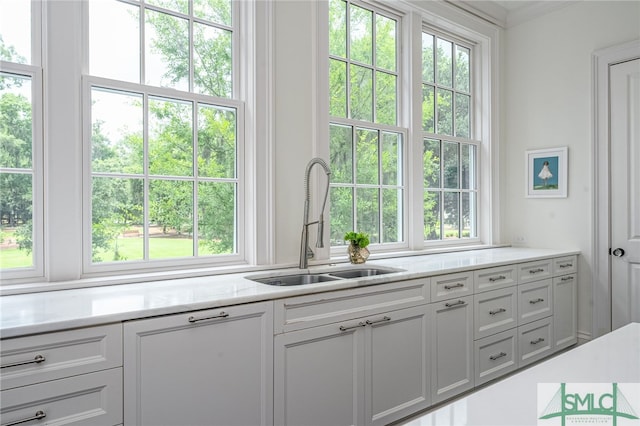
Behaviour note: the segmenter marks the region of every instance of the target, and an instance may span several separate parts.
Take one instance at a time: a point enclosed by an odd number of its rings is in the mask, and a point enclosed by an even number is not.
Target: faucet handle
[[[306,255],[307,259],[310,259],[314,257],[314,253],[312,249],[308,246],[306,248]]]

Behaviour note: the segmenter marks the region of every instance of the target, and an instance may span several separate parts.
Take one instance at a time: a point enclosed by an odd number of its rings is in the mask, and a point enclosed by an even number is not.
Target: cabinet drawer
[[[483,338],[495,333],[507,330],[516,326],[518,317],[517,312],[517,293],[515,287],[512,287],[474,295],[474,331],[475,339]]]
[[[518,324],[521,325],[540,319],[547,317],[553,314],[552,278],[540,281],[532,282],[518,286],[518,307],[519,319]]]
[[[393,283],[338,291],[321,293],[279,300],[275,300],[275,334],[342,321],[428,303],[430,299],[429,278],[424,278]]]
[[[476,293],[502,288],[514,285],[517,283],[517,271],[515,265],[507,265],[509,266],[504,266],[479,270],[474,272],[474,284]]]
[[[559,275],[576,273],[577,269],[577,256],[573,255],[575,256],[570,256],[559,258],[553,260],[553,265],[554,275]]]
[[[553,318],[550,317],[518,327],[519,341],[519,365],[521,367],[550,355],[553,351]]]
[[[122,324],[117,324],[29,336],[2,340],[0,355],[2,366],[0,370],[0,389],[3,390],[61,378],[115,367],[122,366]]]
[[[551,259],[530,262],[518,265],[518,282],[521,284],[548,278],[551,278],[553,274],[553,267]]]
[[[456,297],[461,297],[473,294],[473,272],[450,274],[433,277],[431,277],[431,300],[435,302],[445,300]]]
[[[518,357],[517,352],[518,347],[517,342],[517,329],[515,328],[475,341],[475,384],[476,386],[501,376],[515,370],[517,366]]]
[[[2,403],[0,411],[3,424],[17,423],[22,420],[26,424],[49,424],[64,425],[111,426],[122,422],[122,367],[108,370],[76,376],[18,388],[0,392]],[[30,423],[27,419],[34,419]],[[40,416],[43,420],[37,421]]]

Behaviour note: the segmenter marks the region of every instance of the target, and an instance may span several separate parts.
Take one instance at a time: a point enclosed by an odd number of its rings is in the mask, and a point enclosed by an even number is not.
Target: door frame
[[[593,200],[593,223],[594,221],[592,252],[594,256],[594,265],[592,285],[592,327],[591,338],[596,338],[611,331],[611,277],[609,249],[611,240],[610,219],[610,148],[609,115],[610,111],[609,100],[610,93],[609,86],[609,68],[613,65],[640,57],[640,39],[596,51],[592,56],[592,85],[593,107],[592,133],[593,137],[592,150],[592,155],[594,167],[593,184],[594,191]]]

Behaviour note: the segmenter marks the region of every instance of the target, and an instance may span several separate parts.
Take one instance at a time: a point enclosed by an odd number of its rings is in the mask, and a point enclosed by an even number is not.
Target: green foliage
[[[369,235],[365,233],[351,231],[344,234],[344,241],[348,241],[352,244],[359,247],[364,248],[368,246],[370,242]]]

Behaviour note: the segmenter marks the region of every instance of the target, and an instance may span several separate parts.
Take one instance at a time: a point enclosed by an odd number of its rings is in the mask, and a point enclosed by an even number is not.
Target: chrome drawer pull
[[[465,301],[459,300],[458,301],[451,303],[445,303],[445,307],[449,308],[452,307],[461,305],[465,305],[466,303]]]
[[[501,313],[506,312],[506,309],[502,308],[500,308],[498,309],[493,311],[489,311],[490,316],[491,315],[495,315]]]
[[[6,368],[30,364],[37,364],[45,361],[45,357],[41,355],[36,355],[34,359],[32,360],[24,361],[20,361],[12,363],[5,364],[0,367],[1,368]]]
[[[545,301],[544,300],[543,298],[537,298],[539,299],[531,300],[528,302],[531,304],[535,304],[541,302]]]
[[[507,353],[503,352],[498,353],[500,354],[493,355],[488,358],[493,361],[494,361],[502,357],[508,356],[507,355]]]
[[[368,320],[367,320],[364,322],[368,325],[372,325],[374,324],[389,321],[392,319],[389,317],[385,316],[381,319],[372,321]]]
[[[535,274],[540,272],[544,272],[545,270],[543,268],[539,268],[537,269],[529,270],[530,275],[531,274]]]
[[[560,264],[559,267],[562,268],[572,267],[573,266],[572,263],[568,263],[566,264]]]
[[[188,322],[193,323],[206,320],[215,319],[225,318],[229,316],[229,314],[221,310],[220,314],[208,317],[201,318],[197,318],[193,316],[188,317]]]
[[[363,327],[367,325],[365,322],[359,322],[357,325],[345,327],[346,326],[340,326],[339,329],[341,331],[345,331],[358,328],[361,327]]]
[[[568,277],[563,277],[562,276],[561,281],[569,281],[574,279],[574,277],[572,276],[566,276]]]
[[[12,426],[32,421],[42,419],[46,417],[46,414],[42,411],[37,411],[34,416],[24,419],[4,424],[1,425],[4,426]]]
[[[506,279],[506,276],[502,275],[501,275],[497,277],[493,277],[489,278],[489,281],[492,282],[498,281]]]
[[[444,289],[449,290],[456,288],[464,287],[464,284],[460,283],[456,283],[458,284],[450,285],[446,285],[445,284]]]
[[[539,338],[535,340],[530,341],[530,344],[535,345],[537,344],[545,341],[545,339],[540,337],[541,338]]]

